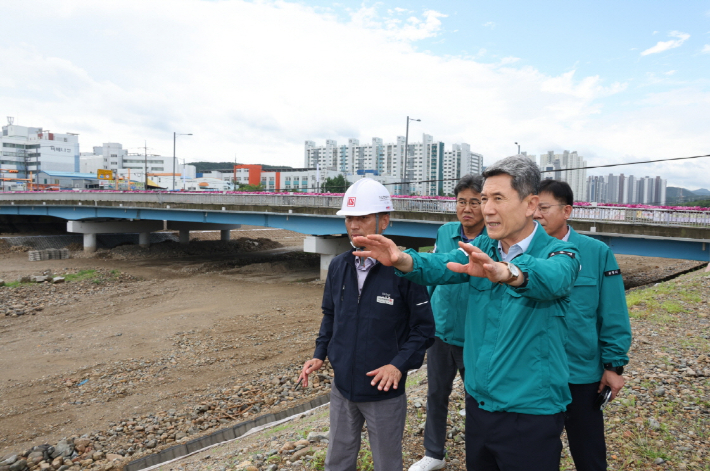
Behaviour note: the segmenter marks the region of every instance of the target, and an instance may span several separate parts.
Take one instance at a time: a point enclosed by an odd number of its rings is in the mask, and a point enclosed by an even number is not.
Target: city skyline
[[[158,1],[134,2],[71,0],[3,3],[4,33],[13,40],[0,45],[0,58],[7,66],[0,75],[1,116],[15,116],[15,123],[59,133],[79,133],[83,151],[107,142],[120,142],[132,153],[147,142],[150,152],[172,156],[173,132],[194,134],[177,139],[178,159],[224,161],[300,166],[303,141],[366,139],[404,134],[406,116],[422,120],[410,123],[410,135],[432,134],[444,143],[467,142],[490,163],[517,152],[517,141],[528,155],[575,148],[591,166],[707,154],[705,110],[710,103],[710,81],[705,77],[710,59],[710,10],[707,2],[660,3],[603,1],[588,5],[514,1],[505,8],[443,0],[432,9],[420,2],[330,2],[315,0],[271,2],[178,0],[166,10]],[[695,189],[707,187],[704,176],[710,172],[710,158],[616,168],[618,172],[664,176],[669,185]],[[604,175],[608,170],[591,168],[587,175]]]

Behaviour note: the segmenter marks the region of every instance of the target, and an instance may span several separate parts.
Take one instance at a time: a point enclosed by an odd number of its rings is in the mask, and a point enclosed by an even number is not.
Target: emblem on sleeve
[[[548,258],[557,255],[566,255],[574,259],[576,257],[575,253],[566,251],[558,251],[554,252],[551,252],[548,256]]]
[[[620,269],[614,269],[616,270],[611,270],[604,272],[605,277],[606,276],[610,276],[622,274]]]

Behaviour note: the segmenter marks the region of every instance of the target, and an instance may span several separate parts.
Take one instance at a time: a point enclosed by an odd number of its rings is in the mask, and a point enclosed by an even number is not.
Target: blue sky
[[[388,143],[404,133],[405,115],[423,119],[409,130],[414,141],[425,132],[446,143],[467,142],[490,163],[515,151],[515,140],[530,154],[576,149],[591,165],[639,161],[710,153],[707,111],[710,107],[710,1],[643,1],[371,2],[200,0],[29,0],[3,2],[3,39],[0,45],[0,69],[0,111],[20,124],[79,133],[82,152],[104,142],[119,142],[134,151],[146,141],[154,153],[172,154],[172,131],[194,133],[179,140],[178,156],[189,161],[206,160],[301,166],[304,141],[383,138]],[[687,162],[619,167],[612,172],[639,175],[662,175],[671,184],[690,188],[709,187],[710,158]]]

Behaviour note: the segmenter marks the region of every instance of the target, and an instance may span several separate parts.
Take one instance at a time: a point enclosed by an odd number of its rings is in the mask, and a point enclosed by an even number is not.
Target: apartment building
[[[450,151],[446,151],[443,142],[434,140],[433,136],[423,133],[421,142],[409,142],[405,150],[405,136],[398,136],[395,142],[385,143],[382,138],[375,137],[368,143],[361,144],[358,139],[351,138],[346,145],[340,145],[334,140],[327,140],[324,146],[317,146],[314,141],[306,141],[304,152],[304,167],[333,170],[343,175],[350,181],[354,181],[357,177],[363,175],[389,182],[390,191],[396,194],[411,194],[428,195],[451,194],[456,183],[460,177],[469,173],[480,174],[483,166],[483,155],[471,152],[469,143],[453,144]]]

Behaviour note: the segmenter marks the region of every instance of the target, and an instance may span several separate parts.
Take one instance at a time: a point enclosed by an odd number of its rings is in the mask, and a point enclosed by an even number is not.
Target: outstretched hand
[[[453,262],[447,263],[447,268],[452,271],[459,273],[464,273],[474,277],[486,278],[495,283],[509,279],[509,270],[504,264],[495,261],[489,256],[477,247],[467,243],[459,242],[459,247],[466,252],[469,258],[469,263],[465,265]]]
[[[403,271],[402,268],[406,268],[408,264],[411,265],[411,257],[401,251],[393,241],[381,235],[372,234],[365,237],[359,236],[353,237],[353,243],[358,247],[363,247],[367,250],[354,251],[353,255],[360,257],[369,257],[377,260],[385,266],[393,266]]]

